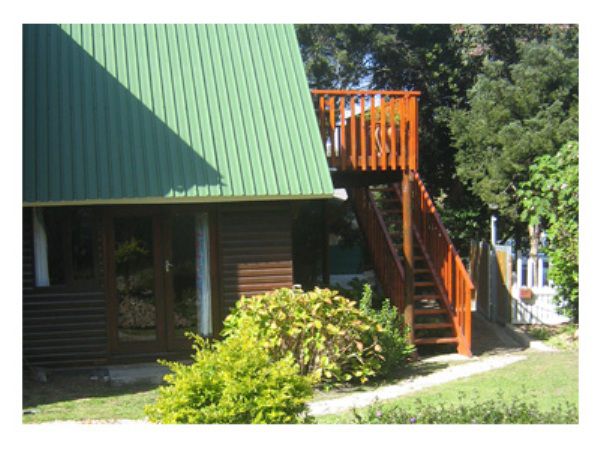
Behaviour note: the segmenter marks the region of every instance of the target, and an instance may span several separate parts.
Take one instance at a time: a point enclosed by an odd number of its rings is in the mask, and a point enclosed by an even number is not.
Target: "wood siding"
[[[224,319],[229,310],[242,295],[247,296],[259,294],[281,287],[291,287],[293,283],[291,220],[290,204],[286,203],[272,205],[224,206],[219,209],[218,221],[219,273],[221,297],[220,320]]]
[[[116,355],[111,355],[108,342],[107,295],[104,288],[106,256],[102,228],[99,224],[96,231],[98,249],[97,258],[101,283],[96,288],[78,289],[57,286],[45,288],[35,288],[32,221],[31,208],[23,209],[23,354],[25,366],[59,367],[68,366],[88,366],[104,364],[115,360]],[[289,202],[217,204],[211,214],[211,282],[213,286],[213,327],[216,335],[220,330],[222,322],[229,310],[242,295],[250,296],[281,287],[291,287],[293,283],[291,207]],[[99,216],[104,214],[98,209]]]
[[[23,213],[23,356],[25,365],[51,367],[73,365],[83,366],[105,363],[108,357],[108,351],[105,295],[102,286],[84,291],[69,291],[65,288],[35,288],[32,219],[31,208],[24,208]],[[102,240],[97,232],[98,255],[102,255]]]

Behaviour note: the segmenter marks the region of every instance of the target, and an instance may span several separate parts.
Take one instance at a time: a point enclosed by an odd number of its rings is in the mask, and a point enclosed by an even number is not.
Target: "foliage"
[[[305,67],[311,87],[343,89],[361,84],[361,79],[368,75],[369,69],[368,47],[371,39],[372,25],[332,24],[305,24],[295,26]]]
[[[338,88],[413,89],[421,91],[419,133],[421,152],[420,171],[429,191],[445,201],[440,211],[451,236],[459,248],[466,249],[470,239],[481,239],[487,235],[487,223],[490,213],[487,202],[475,191],[471,190],[472,183],[466,178],[457,176],[456,152],[462,147],[453,145],[453,140],[461,130],[451,130],[453,111],[470,111],[470,101],[467,94],[486,71],[484,65],[496,64],[499,78],[510,78],[512,66],[521,61],[521,46],[525,43],[546,43],[576,62],[578,47],[578,27],[571,25],[545,25],[525,24],[495,25],[459,24],[455,25],[435,24],[374,24],[370,25],[297,25],[297,32],[309,82],[313,88]],[[504,238],[523,231],[514,214],[510,220],[500,217],[501,233]],[[473,160],[480,162],[492,160],[494,155],[487,154]],[[570,66],[565,66],[567,72],[572,73]]]
[[[404,324],[402,317],[399,314],[396,307],[391,304],[389,299],[383,300],[380,308],[373,308],[373,293],[370,284],[364,284],[362,295],[360,302],[360,309],[380,326],[381,331],[378,338],[381,344],[383,360],[378,375],[380,377],[386,377],[391,375],[400,368],[415,351],[415,347],[408,342],[408,329]]]
[[[356,380],[364,382],[378,374],[383,364],[384,352],[381,341],[384,331],[382,325],[369,315],[359,309],[356,302],[341,296],[335,291],[317,288],[313,291],[306,292],[283,288],[262,295],[240,299],[231,313],[224,321],[223,336],[227,338],[237,335],[242,330],[251,330],[257,338],[261,346],[267,349],[273,360],[278,360],[291,354],[300,369],[300,373],[308,376],[315,382],[335,383]]]
[[[540,224],[547,230],[548,244],[546,251],[550,260],[549,277],[557,287],[560,297],[558,304],[561,311],[577,321],[578,317],[579,288],[578,281],[579,266],[578,261],[579,214],[578,143],[569,141],[555,155],[544,155],[537,158],[529,168],[529,180],[523,183],[519,192],[519,197],[523,207],[522,218],[532,224]]]
[[[363,413],[355,412],[354,423],[365,424],[569,424],[578,423],[578,409],[571,403],[560,404],[549,411],[542,411],[534,401],[526,400],[522,397],[514,397],[508,401],[503,398],[501,391],[496,399],[481,400],[476,397],[468,399],[464,398],[457,404],[448,403],[424,404],[417,399],[416,405],[412,410],[399,406],[383,410],[380,405],[375,405],[369,408]]]
[[[527,333],[534,338],[540,340],[553,347],[564,350],[576,350],[578,347],[578,328],[577,324],[569,323],[570,324],[552,326],[546,325],[524,325],[523,327]]]
[[[306,403],[313,393],[308,378],[299,375],[297,367],[289,356],[273,361],[252,335],[241,330],[239,334],[223,341],[212,344],[195,335],[193,361],[191,365],[175,362],[162,362],[173,371],[164,377],[168,384],[159,388],[159,394],[155,403],[146,407],[146,413],[150,421],[164,423],[224,423],[228,424],[255,423],[296,423],[305,421]]]
[[[562,145],[578,135],[578,60],[564,53],[557,44],[532,42],[519,45],[519,62],[508,66],[502,61],[484,60],[483,72],[468,93],[469,109],[451,111],[449,123],[455,146],[459,149],[456,158],[457,175],[488,207],[496,209],[509,223],[513,229],[521,224],[519,217],[520,206],[517,195],[518,186],[529,178],[529,167],[537,156],[555,154]]]
[[[267,349],[274,361],[291,354],[299,367],[301,374],[308,375],[315,381],[348,381],[355,377],[364,382],[375,374],[380,365],[381,349],[376,336],[376,324],[370,320],[355,307],[356,303],[338,295],[336,291],[316,288],[310,292],[283,288],[262,295],[240,299],[231,313],[225,320],[222,334],[226,338],[234,336],[242,330],[252,330],[263,347]]]
[[[348,282],[346,287],[337,284],[331,287],[344,297],[351,299],[361,299],[359,303],[362,305],[365,294],[365,290],[368,289],[370,293],[369,301],[377,308],[381,306],[384,300],[383,296],[373,291],[373,287],[363,279],[355,277]]]

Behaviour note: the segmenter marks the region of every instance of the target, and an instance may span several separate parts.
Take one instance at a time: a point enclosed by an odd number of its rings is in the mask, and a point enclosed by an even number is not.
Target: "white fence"
[[[512,284],[511,294],[512,298],[511,305],[511,323],[516,324],[542,324],[553,325],[568,322],[568,318],[558,313],[554,299],[557,295],[556,289],[552,285],[547,276],[549,267],[547,258],[543,255],[538,256],[538,281],[534,283],[534,273],[535,261],[530,257],[524,257],[518,252],[516,262],[516,282]]]

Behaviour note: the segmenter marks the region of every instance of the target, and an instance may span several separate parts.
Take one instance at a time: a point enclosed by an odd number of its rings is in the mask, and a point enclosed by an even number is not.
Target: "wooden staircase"
[[[419,160],[418,137],[418,91],[358,91],[312,90],[323,145],[335,186],[346,188],[353,203],[357,219],[364,234],[376,274],[385,294],[403,314],[412,331],[411,337],[417,346],[454,345],[459,353],[471,356],[471,303],[473,285],[460,257],[453,245],[418,172]],[[411,204],[402,205],[403,197]],[[404,193],[399,182],[400,177],[403,181]]]
[[[414,278],[412,329],[416,346],[449,345],[456,346],[458,352],[470,356],[471,325],[470,316],[470,303],[473,286],[467,272],[458,256],[420,179],[417,174],[416,179],[417,190],[413,203],[414,266],[412,270]],[[386,296],[391,298],[401,312],[405,309],[407,299],[404,292],[399,295],[398,289],[404,291],[406,265],[403,255],[403,240],[402,196],[399,182],[390,184],[351,189],[351,196],[361,227],[364,231],[376,272]],[[400,269],[390,270],[388,265],[382,261],[382,254],[395,255]],[[445,258],[440,259],[438,255],[444,252]],[[381,235],[376,244],[375,235]]]

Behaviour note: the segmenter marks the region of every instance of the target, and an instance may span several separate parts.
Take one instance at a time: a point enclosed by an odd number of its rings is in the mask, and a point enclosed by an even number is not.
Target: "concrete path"
[[[361,392],[339,398],[309,403],[310,414],[316,416],[337,413],[355,408],[365,407],[378,401],[393,399],[431,387],[492,370],[507,366],[527,358],[523,355],[506,354],[494,356],[457,366],[449,367],[438,372],[404,381],[397,384],[383,387],[367,392]]]
[[[143,363],[141,364],[117,365],[107,367],[108,371],[108,376],[112,384],[117,385],[121,385],[139,383],[161,384],[164,376],[169,373],[169,369],[166,367],[156,363]]]

